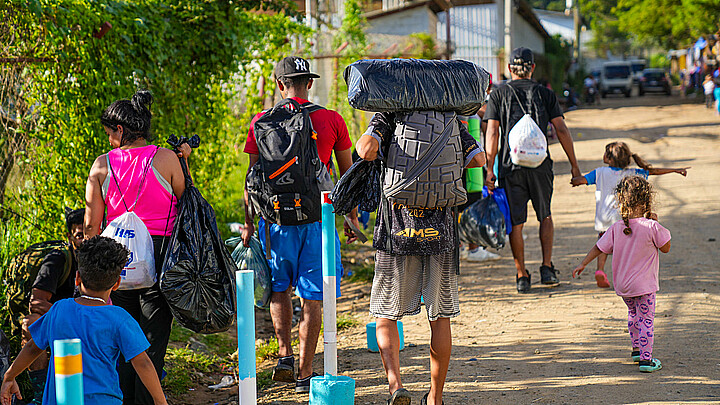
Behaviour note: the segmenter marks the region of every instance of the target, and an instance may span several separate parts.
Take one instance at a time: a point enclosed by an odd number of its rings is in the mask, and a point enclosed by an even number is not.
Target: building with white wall
[[[452,2],[454,6],[450,10],[450,37],[453,48],[453,58],[471,61],[485,68],[497,79],[504,72],[507,61],[503,50],[504,44],[504,17],[505,5],[503,0],[494,1],[490,0],[460,0]],[[537,56],[545,53],[545,40],[550,36],[525,0],[512,1],[513,16],[511,26],[512,48],[523,46],[531,49]],[[437,39],[440,43],[446,41],[446,16],[444,11],[438,14]]]

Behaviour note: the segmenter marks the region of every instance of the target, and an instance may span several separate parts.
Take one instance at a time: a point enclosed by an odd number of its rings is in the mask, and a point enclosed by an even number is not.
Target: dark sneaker
[[[551,262],[551,266],[547,266],[543,265],[540,267],[541,281],[542,284],[558,284],[559,282],[557,275],[557,270],[555,270],[554,266]]]
[[[298,393],[309,393],[310,389],[311,379],[312,378],[320,375],[318,374],[313,372],[311,376],[301,379],[297,379],[296,384],[295,391]]]
[[[407,390],[403,388],[398,388],[387,401],[387,405],[409,405],[411,402],[411,398],[410,394]]]
[[[635,362],[640,362],[641,360],[641,355],[640,351],[632,351],[631,353],[631,357],[634,363]]]
[[[653,358],[655,359],[649,360],[641,360],[639,363],[639,369],[641,372],[652,373],[652,372],[660,370],[662,367],[661,362],[657,359]]]
[[[294,373],[294,360],[293,356],[286,356],[288,357],[283,357],[278,360],[278,364],[274,367],[272,375],[272,380],[280,382],[286,382],[290,383],[295,382]]]
[[[520,293],[527,293],[530,291],[531,285],[531,277],[529,271],[528,274],[529,275],[517,278],[516,279],[517,287],[517,291]]]
[[[421,401],[420,405],[427,405],[427,399],[429,395],[429,392],[425,394],[421,400]],[[444,405],[444,401],[443,400],[442,405]]]

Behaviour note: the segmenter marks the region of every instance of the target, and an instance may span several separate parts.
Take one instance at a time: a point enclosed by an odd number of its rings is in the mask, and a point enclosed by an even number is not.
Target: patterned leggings
[[[655,296],[655,292],[636,297],[623,297],[624,302],[628,307],[628,328],[632,342],[633,348],[639,348],[641,355],[641,360],[652,360],[652,352],[654,337]]]

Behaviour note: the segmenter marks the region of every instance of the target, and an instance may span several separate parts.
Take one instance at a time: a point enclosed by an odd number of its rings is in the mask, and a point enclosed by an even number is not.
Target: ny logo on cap
[[[300,59],[295,59],[296,70],[301,71],[308,71],[307,61]]]

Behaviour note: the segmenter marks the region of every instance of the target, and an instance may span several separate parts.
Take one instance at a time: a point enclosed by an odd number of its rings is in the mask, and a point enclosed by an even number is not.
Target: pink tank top
[[[170,185],[151,165],[159,147],[152,145],[143,147],[128,149],[113,149],[108,154],[108,174],[103,186],[105,190],[104,199],[107,209],[107,219],[108,223],[128,211],[134,211],[143,222],[152,236],[170,236],[172,231],[177,213],[177,199],[173,194]]]

